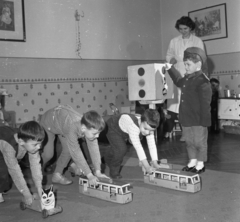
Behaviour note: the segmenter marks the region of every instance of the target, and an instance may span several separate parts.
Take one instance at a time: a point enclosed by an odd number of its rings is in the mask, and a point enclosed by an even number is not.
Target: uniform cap
[[[202,60],[202,64],[203,63],[202,65],[205,63],[207,59],[205,52],[205,51],[200,48],[196,47],[191,47],[187,48],[184,52],[184,58],[187,57],[188,54],[195,54],[199,55]]]

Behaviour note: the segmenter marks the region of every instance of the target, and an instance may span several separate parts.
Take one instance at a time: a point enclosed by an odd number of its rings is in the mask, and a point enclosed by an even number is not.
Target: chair
[[[177,133],[182,131],[181,126],[181,125],[178,120],[175,120],[174,123],[174,127],[172,132],[172,136],[176,136]]]

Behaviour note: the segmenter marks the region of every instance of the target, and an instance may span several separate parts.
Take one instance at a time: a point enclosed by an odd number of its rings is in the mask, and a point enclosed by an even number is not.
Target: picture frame
[[[189,12],[188,15],[195,23],[196,27],[195,28],[195,35],[202,39],[204,41],[214,40],[217,39],[226,38],[228,37],[227,24],[227,22],[226,3],[222,3],[224,4],[221,4]]]
[[[3,0],[1,1],[0,2],[0,41],[9,41],[22,42],[26,42],[25,18],[24,9],[24,0]]]

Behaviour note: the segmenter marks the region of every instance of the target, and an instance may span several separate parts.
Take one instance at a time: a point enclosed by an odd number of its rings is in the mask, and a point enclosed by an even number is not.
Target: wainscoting
[[[49,109],[60,104],[68,104],[81,113],[83,113],[89,110],[96,110],[102,115],[112,114],[108,103],[114,103],[118,108],[123,107],[132,107],[133,111],[135,108],[135,103],[128,100],[128,86],[126,78],[107,78],[97,79],[83,78],[85,79],[77,78],[64,78],[60,79],[22,79],[11,81],[5,81],[0,83],[0,88],[6,88],[9,94],[6,98],[6,103],[5,110],[12,110],[16,111],[16,122],[21,123],[30,120],[38,120],[40,115],[41,115]]]

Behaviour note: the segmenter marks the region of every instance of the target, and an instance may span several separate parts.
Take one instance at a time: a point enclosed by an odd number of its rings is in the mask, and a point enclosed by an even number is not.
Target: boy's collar
[[[192,78],[201,74],[202,74],[202,70],[198,70],[200,71],[197,71],[191,74],[186,75],[186,78],[189,78],[187,79]]]

